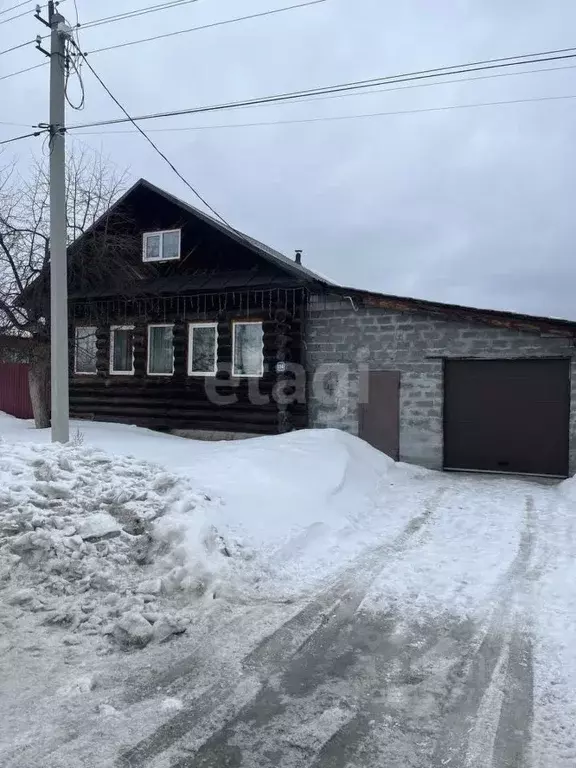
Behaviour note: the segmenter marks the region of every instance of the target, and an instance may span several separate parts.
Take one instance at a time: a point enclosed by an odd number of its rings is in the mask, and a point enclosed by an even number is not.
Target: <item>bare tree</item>
[[[50,259],[49,220],[49,182],[46,164],[36,161],[28,179],[21,178],[13,165],[0,169],[0,334],[19,336],[29,338],[30,392],[36,426],[40,428],[49,426],[50,305],[49,284]],[[103,156],[88,150],[71,153],[68,160],[66,188],[67,194],[67,228],[69,245],[89,229],[109,208],[125,187],[127,173],[118,172]],[[113,249],[105,226],[98,239],[91,242],[92,251],[97,250],[102,254],[115,250],[120,244],[116,243]],[[90,278],[89,269],[103,270],[104,258],[98,258],[86,267],[80,264],[78,268],[88,270],[82,277],[83,284]],[[74,280],[75,262],[69,258],[69,266]]]

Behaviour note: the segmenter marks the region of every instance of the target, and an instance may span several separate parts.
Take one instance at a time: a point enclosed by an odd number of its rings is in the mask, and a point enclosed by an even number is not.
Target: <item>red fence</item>
[[[27,419],[33,417],[31,401],[29,393],[28,374],[29,365],[21,363],[8,363],[0,362],[0,410],[17,417]]]

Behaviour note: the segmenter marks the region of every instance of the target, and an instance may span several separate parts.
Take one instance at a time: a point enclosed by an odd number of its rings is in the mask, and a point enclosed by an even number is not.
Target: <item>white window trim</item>
[[[161,327],[174,329],[174,324],[168,323],[157,323],[148,325],[147,342],[147,375],[149,376],[170,377],[174,375],[174,346],[172,350],[172,371],[169,373],[158,373],[150,371],[150,345],[151,329]]]
[[[261,326],[263,331],[263,321],[234,321],[232,329],[232,378],[261,378],[264,374],[264,344],[262,339],[262,345],[261,366],[259,374],[243,374],[235,373],[234,369],[235,353],[235,329],[237,325],[256,325]]]
[[[152,231],[143,233],[143,261],[150,263],[172,260],[180,260],[181,256],[181,229],[169,229],[171,230]],[[164,257],[163,252],[163,235],[168,234],[173,234],[178,233],[178,255],[174,257]],[[160,236],[160,256],[157,258],[151,258],[147,257],[147,242],[148,238],[153,236]]]
[[[207,323],[195,322],[190,322],[188,325],[188,376],[201,377],[213,377],[217,375],[218,359],[218,322]],[[201,372],[202,371],[192,371],[193,349],[193,332],[195,328],[214,328],[216,332],[215,334],[214,357],[213,370]]]
[[[77,332],[81,329],[87,331],[93,331],[96,335],[98,328],[94,326],[88,326],[76,325],[74,331],[74,371],[75,375],[84,376],[93,376],[97,375],[97,370],[91,371],[77,371],[78,351],[78,343]]]
[[[109,368],[110,375],[129,376],[134,375],[134,348],[132,342],[132,368],[128,371],[118,371],[113,368],[114,354],[114,332],[118,330],[134,331],[134,325],[115,325],[110,327],[110,345]]]

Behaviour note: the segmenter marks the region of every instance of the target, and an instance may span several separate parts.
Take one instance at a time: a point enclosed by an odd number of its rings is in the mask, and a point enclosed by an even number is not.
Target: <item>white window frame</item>
[[[239,320],[233,322],[232,327],[232,378],[262,378],[264,374],[264,343],[262,343],[261,368],[259,374],[244,374],[236,373],[234,369],[235,363],[235,344],[236,346],[235,337],[235,329],[237,325],[257,325],[261,326],[263,331],[263,323],[261,320],[255,321],[245,321]]]
[[[134,325],[115,325],[110,327],[110,344],[109,367],[109,372],[111,375],[128,376],[134,375],[134,353],[133,338],[132,341],[132,366],[130,371],[118,371],[113,368],[114,358],[114,331],[134,331]]]
[[[180,260],[181,256],[181,229],[171,229],[169,230],[152,231],[143,233],[143,261],[150,263],[172,260]],[[164,257],[163,252],[163,236],[166,234],[178,233],[178,256]],[[148,237],[160,236],[160,256],[157,258],[151,258],[147,257],[147,245]]]
[[[172,351],[172,371],[169,373],[159,373],[150,371],[150,353],[151,345],[150,347],[151,329],[153,328],[164,327],[174,329],[174,323],[156,323],[148,325],[147,340],[147,375],[149,376],[170,377],[174,375],[174,345]]]
[[[212,377],[216,376],[218,369],[218,322],[190,322],[188,325],[188,376],[201,377]],[[192,371],[194,328],[214,328],[216,332],[215,337],[214,354],[213,369],[210,371]]]
[[[98,329],[96,326],[90,326],[76,325],[74,331],[74,371],[75,375],[84,376],[92,376],[97,375],[97,369],[93,371],[77,371],[78,353],[78,339],[77,335],[79,330],[89,331],[93,331],[96,336]]]

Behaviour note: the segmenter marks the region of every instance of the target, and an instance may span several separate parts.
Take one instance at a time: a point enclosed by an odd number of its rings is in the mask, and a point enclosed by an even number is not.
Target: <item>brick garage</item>
[[[576,473],[575,360],[576,323],[529,316],[478,310],[354,291],[339,295],[311,297],[307,324],[306,349],[310,382],[325,372],[326,388],[334,394],[327,402],[319,396],[318,386],[309,386],[309,418],[311,427],[337,427],[362,436],[362,409],[370,409],[369,428],[377,431],[378,409],[373,410],[372,393],[366,392],[372,371],[389,371],[398,377],[397,458],[439,470],[445,465],[445,420],[450,404],[445,402],[446,360],[476,360],[563,360],[567,370],[564,419],[566,464],[570,473]],[[551,426],[547,426],[536,453],[543,453]],[[566,474],[566,470],[546,471],[546,463],[542,457],[542,469],[534,474]],[[489,395],[496,403],[501,394],[497,379]],[[549,398],[535,394],[535,404],[542,403]],[[526,408],[525,419],[531,420],[533,408]],[[556,445],[563,438],[555,435],[549,438]],[[471,403],[470,413],[474,417],[475,405]],[[471,426],[469,440],[475,439]],[[333,380],[330,384],[330,367],[333,371]]]

